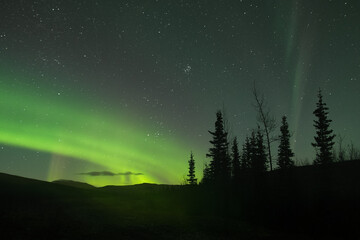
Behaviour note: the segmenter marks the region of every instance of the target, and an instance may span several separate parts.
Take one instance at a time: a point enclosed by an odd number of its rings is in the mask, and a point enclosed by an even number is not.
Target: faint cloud
[[[134,175],[136,176],[141,175],[145,175],[142,173],[135,173],[128,171],[129,172],[115,173],[108,171],[91,171],[93,172],[79,173],[79,175],[96,176],[120,176],[118,175],[127,176]]]
[[[117,175],[145,175],[142,173],[134,173],[129,171],[128,172],[120,173],[115,174]]]

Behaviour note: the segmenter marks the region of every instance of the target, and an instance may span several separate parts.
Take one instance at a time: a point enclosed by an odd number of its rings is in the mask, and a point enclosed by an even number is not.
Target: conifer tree
[[[252,131],[251,136],[249,139],[247,150],[246,149],[249,159],[249,166],[253,173],[254,172],[262,172],[266,171],[266,159],[267,161],[266,154],[266,149],[264,143],[263,135],[259,127],[258,129],[255,133],[255,130]]]
[[[188,184],[191,185],[196,185],[197,183],[197,178],[195,176],[195,161],[193,157],[193,153],[191,151],[190,160],[188,161],[189,165],[189,172],[187,176],[190,177],[187,180]]]
[[[254,169],[255,164],[256,160],[256,156],[257,144],[256,135],[254,130],[253,129],[250,137],[249,140],[249,150],[248,148],[250,163],[250,168],[253,169]]]
[[[321,90],[319,88],[318,97],[318,101],[316,105],[317,106],[313,113],[317,118],[314,122],[314,126],[316,129],[316,136],[314,137],[315,141],[312,145],[316,150],[316,158],[313,164],[322,164],[320,165],[327,164],[333,162],[333,158],[332,149],[334,144],[333,140],[335,136],[330,128],[330,124],[333,120],[328,119],[328,108],[324,102],[323,102]]]
[[[240,173],[240,154],[239,154],[237,138],[235,137],[233,141],[232,148],[232,176],[235,181],[239,179]]]
[[[201,184],[208,184],[213,182],[213,179],[211,179],[211,172],[210,168],[208,164],[205,164],[204,166],[203,173],[203,177],[201,181]]]
[[[264,138],[262,133],[261,132],[260,127],[259,126],[257,133],[256,132],[254,155],[252,165],[253,170],[256,172],[265,172],[267,168],[266,163],[267,158],[266,157],[266,149],[264,143]]]
[[[287,121],[286,116],[282,116],[282,124],[280,128],[281,134],[279,137],[280,141],[280,143],[278,149],[278,158],[277,163],[280,169],[285,169],[290,168],[294,166],[294,161],[291,159],[294,155],[290,147],[290,135]]]
[[[221,111],[218,111],[216,115],[217,119],[215,123],[215,132],[208,131],[212,135],[212,139],[210,142],[213,146],[209,149],[209,153],[205,156],[212,158],[210,162],[210,178],[216,183],[222,184],[226,183],[230,180],[231,174],[231,165],[230,158],[228,152],[228,148],[227,133],[224,129],[223,117]]]
[[[247,136],[243,145],[242,151],[241,160],[240,166],[241,170],[246,170],[250,169],[251,165],[251,158],[250,154],[251,150],[250,140],[248,136]]]

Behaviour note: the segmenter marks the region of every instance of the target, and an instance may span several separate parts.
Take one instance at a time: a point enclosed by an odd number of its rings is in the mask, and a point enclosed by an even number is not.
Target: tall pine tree
[[[333,158],[332,149],[334,144],[333,140],[335,136],[330,128],[330,124],[333,120],[328,119],[328,107],[326,107],[326,103],[323,102],[321,90],[319,88],[318,97],[318,101],[316,105],[317,106],[313,113],[317,118],[314,122],[314,126],[316,129],[316,136],[314,137],[315,141],[312,145],[316,150],[316,158],[313,164],[322,164],[320,165],[327,164],[333,162]]]
[[[191,152],[190,156],[190,160],[188,161],[189,167],[189,172],[187,176],[188,176],[188,177],[187,181],[189,185],[196,185],[197,183],[197,178],[195,176],[195,161],[193,157],[193,153]]]
[[[224,129],[223,117],[221,111],[218,111],[216,115],[217,119],[215,123],[215,132],[209,131],[212,136],[212,140],[210,142],[213,146],[209,149],[209,153],[206,156],[211,158],[210,165],[210,177],[215,183],[220,184],[224,184],[229,182],[231,177],[231,165],[230,158],[228,152],[228,148],[227,133]]]
[[[242,171],[247,170],[251,168],[251,146],[249,137],[247,136],[243,145],[242,150],[241,161],[240,166]]]
[[[256,162],[256,158],[257,152],[256,154],[257,148],[257,142],[255,130],[252,130],[251,137],[250,135],[249,142],[249,147],[248,151],[250,162],[250,168],[253,169],[255,168]]]
[[[232,153],[232,176],[235,181],[236,181],[239,179],[240,175],[240,154],[238,148],[238,144],[236,136],[233,141],[232,148],[231,147]]]
[[[213,179],[210,178],[212,177],[210,168],[208,164],[205,164],[204,166],[203,173],[203,177],[200,183],[201,184],[208,184],[213,182]]]
[[[279,137],[280,141],[280,143],[278,149],[278,156],[277,163],[279,168],[281,169],[285,169],[290,168],[294,166],[294,162],[291,157],[295,156],[290,147],[290,135],[286,116],[282,116],[282,124],[280,128],[281,134]]]
[[[267,161],[266,154],[266,149],[264,143],[263,135],[259,127],[257,131],[253,130],[250,138],[249,139],[249,143],[247,148],[246,149],[247,154],[249,159],[249,166],[252,172],[257,173],[263,172],[267,170],[266,161]]]
[[[256,142],[254,154],[253,169],[256,172],[264,172],[267,170],[267,166],[266,164],[267,160],[266,153],[266,148],[264,144],[264,137],[259,127],[257,132],[256,135]]]

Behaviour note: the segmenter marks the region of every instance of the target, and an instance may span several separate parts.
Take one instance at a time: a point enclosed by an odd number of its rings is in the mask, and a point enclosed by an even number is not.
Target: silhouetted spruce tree
[[[233,141],[232,148],[231,147],[232,153],[232,176],[235,181],[236,181],[239,179],[240,175],[240,154],[238,148],[238,144],[236,136]]]
[[[338,139],[338,146],[339,144],[338,153],[338,161],[342,162],[345,161],[345,150],[343,146],[343,143],[344,137],[339,134],[337,137]]]
[[[256,141],[256,137],[255,130],[252,130],[251,135],[249,139],[250,140],[249,145],[249,149],[250,163],[250,167],[253,168],[253,163],[256,156],[256,146],[257,148]]]
[[[208,184],[213,182],[213,179],[211,178],[212,176],[210,168],[208,164],[205,164],[204,166],[203,173],[203,177],[201,181],[201,184]]]
[[[195,176],[195,161],[193,157],[193,153],[191,151],[190,160],[188,161],[189,165],[189,172],[187,176],[190,177],[187,180],[188,184],[191,185],[196,185],[197,183],[197,178]]]
[[[223,117],[221,111],[218,111],[216,115],[217,119],[215,123],[215,132],[208,131],[212,135],[212,139],[210,142],[213,146],[209,149],[209,153],[205,156],[212,158],[210,162],[210,178],[216,183],[220,184],[224,184],[229,182],[231,177],[231,165],[230,158],[228,152],[228,148],[227,133],[224,129]]]
[[[254,169],[254,163],[256,160],[256,150],[257,146],[256,135],[254,130],[252,130],[251,136],[249,138],[249,147],[248,152],[249,156],[250,164],[249,163],[251,169]]]
[[[314,137],[315,141],[312,145],[316,150],[316,158],[313,164],[328,164],[333,162],[332,147],[333,149],[334,142],[333,140],[335,136],[330,128],[330,124],[333,120],[328,119],[328,107],[326,107],[326,103],[323,102],[321,90],[319,88],[318,97],[318,101],[316,105],[317,106],[313,113],[317,118],[314,122],[314,126],[316,129],[316,136]]]
[[[242,149],[241,160],[240,167],[242,171],[247,170],[251,168],[251,146],[249,137],[247,136],[243,145]]]
[[[280,142],[278,149],[278,156],[277,163],[280,169],[286,169],[290,168],[294,166],[294,162],[291,157],[295,156],[290,147],[290,135],[287,121],[286,116],[282,116],[282,124],[280,128],[281,134],[282,135],[279,136]]]
[[[264,142],[263,138],[263,134],[261,132],[260,128],[259,128],[255,136],[255,131],[252,132],[252,136],[250,140],[251,146],[252,144],[251,168],[254,172],[258,173],[265,172],[267,168],[266,165],[266,155]]]

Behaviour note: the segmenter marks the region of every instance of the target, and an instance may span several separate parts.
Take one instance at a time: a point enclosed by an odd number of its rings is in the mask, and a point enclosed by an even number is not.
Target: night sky
[[[315,133],[312,113],[316,105],[318,88],[323,89],[324,101],[329,105],[333,131],[344,136],[344,144],[360,145],[360,107],[360,2],[337,0],[302,1],[290,0],[237,1],[159,0],[127,1],[63,0],[36,1],[26,0],[7,0],[1,2],[0,20],[0,172],[45,180],[68,179],[87,182],[99,186],[110,184],[130,184],[146,182],[179,184],[187,172],[187,162],[192,150],[196,162],[197,174],[200,179],[204,163],[210,160],[205,157],[211,135],[207,132],[214,129],[215,114],[218,109],[225,109],[232,137],[237,136],[240,144],[256,125],[256,113],[252,105],[254,101],[251,91],[254,82],[266,98],[269,108],[280,123],[281,115],[288,115],[290,129],[293,134],[291,141],[296,161],[313,161],[316,153],[311,145]],[[278,148],[275,142],[273,153]]]

